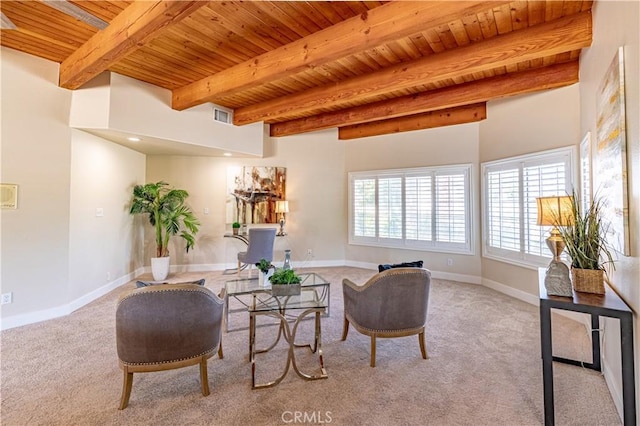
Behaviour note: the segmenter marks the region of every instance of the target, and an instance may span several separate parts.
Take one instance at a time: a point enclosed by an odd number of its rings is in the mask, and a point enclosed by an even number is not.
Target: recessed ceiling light
[[[141,140],[141,138],[137,137],[127,137],[127,141],[128,140],[132,142],[140,142]]]
[[[225,152],[223,155],[227,157],[233,156],[232,155],[232,154],[228,152]]]

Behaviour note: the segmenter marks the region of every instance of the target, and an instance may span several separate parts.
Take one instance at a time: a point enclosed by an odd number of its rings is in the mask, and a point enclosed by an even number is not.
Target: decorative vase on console
[[[289,249],[287,249],[283,252],[285,252],[285,256],[284,263],[282,269],[286,270],[291,269],[292,269],[291,266],[290,260],[291,250]]]

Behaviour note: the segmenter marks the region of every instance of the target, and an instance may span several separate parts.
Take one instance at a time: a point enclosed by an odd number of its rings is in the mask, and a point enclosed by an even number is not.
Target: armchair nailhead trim
[[[197,355],[189,357],[173,360],[154,362],[132,363],[121,360],[122,364],[129,366],[153,365],[173,363],[183,361],[199,358],[207,354],[215,351],[215,347],[214,347]]]

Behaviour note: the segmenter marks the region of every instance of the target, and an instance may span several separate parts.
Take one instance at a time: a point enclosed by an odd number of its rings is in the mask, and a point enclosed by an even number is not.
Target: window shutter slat
[[[485,237],[483,243],[485,252],[494,257],[539,266],[547,263],[551,255],[545,241],[550,227],[537,226],[537,197],[560,195],[565,195],[570,187],[571,168],[573,152],[573,148],[560,148],[560,149],[483,164],[483,196]]]

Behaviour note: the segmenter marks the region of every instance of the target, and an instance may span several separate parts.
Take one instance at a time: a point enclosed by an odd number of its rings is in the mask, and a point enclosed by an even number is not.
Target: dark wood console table
[[[636,402],[634,372],[633,313],[626,303],[608,285],[604,295],[577,292],[573,292],[573,298],[548,295],[544,284],[544,278],[545,268],[540,268],[539,273],[541,348],[542,352],[544,399],[544,409],[545,425],[550,426],[554,424],[553,365],[553,361],[561,362],[585,367],[598,371],[602,371],[600,348],[600,331],[599,316],[618,318],[620,323],[623,401],[623,419],[626,426],[636,425]],[[591,314],[592,350],[592,362],[589,363],[553,356],[551,326],[551,308]]]

